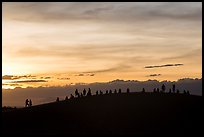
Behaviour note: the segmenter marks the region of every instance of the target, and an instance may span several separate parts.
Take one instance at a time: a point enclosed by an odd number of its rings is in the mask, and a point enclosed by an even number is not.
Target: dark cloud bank
[[[175,83],[177,88],[183,91],[184,89],[189,90],[191,94],[198,95],[202,96],[202,78],[200,79],[196,79],[184,78],[186,79],[181,79],[175,82],[168,81],[164,81],[160,82],[156,80],[141,81],[131,80],[123,81],[125,80],[115,80],[110,82],[104,83],[99,83],[85,84],[81,83],[79,84],[61,87],[41,87],[35,88],[29,87],[24,89],[22,88],[16,88],[12,90],[10,89],[3,89],[2,95],[3,99],[2,104],[3,106],[7,105],[12,106],[23,106],[26,98],[30,98],[34,101],[34,105],[39,104],[51,102],[55,101],[56,97],[60,97],[60,99],[64,99],[66,95],[67,96],[74,92],[76,88],[81,92],[84,88],[86,89],[91,88],[94,95],[96,90],[102,90],[104,93],[108,88],[108,90],[112,89],[112,90],[121,88],[124,93],[128,87],[129,88],[131,92],[137,92],[141,91],[144,86],[147,92],[152,92],[153,88],[157,87],[161,88],[161,85],[164,84],[166,85],[167,89],[171,88],[173,83]]]
[[[20,80],[11,82],[9,83],[28,83],[41,82],[48,82],[45,80]]]
[[[167,64],[163,65],[159,65],[149,66],[145,66],[145,68],[156,68],[167,67],[178,66],[182,66],[184,64]]]
[[[3,77],[2,75],[2,80],[13,80],[25,78],[34,79],[36,78],[36,76],[28,75],[17,76],[15,75],[4,75]]]
[[[151,74],[146,77],[152,77],[161,76],[161,74]]]

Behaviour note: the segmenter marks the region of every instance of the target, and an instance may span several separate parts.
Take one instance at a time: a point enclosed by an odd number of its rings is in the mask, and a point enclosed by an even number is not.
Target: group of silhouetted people
[[[91,90],[89,87],[88,92],[84,89],[81,94],[80,92],[79,94],[78,89],[75,90],[75,97],[79,97],[90,96],[92,95]],[[70,98],[73,98],[74,96],[73,97],[72,93]]]
[[[65,98],[65,100],[67,100],[77,98],[88,96],[92,96],[92,93],[90,87],[88,90],[88,93],[85,88],[82,92],[83,93],[79,93],[78,89],[75,90],[75,96],[72,94],[71,93],[69,99],[67,95]],[[97,90],[95,95],[98,96],[99,95],[103,95],[103,93],[100,89],[100,91]],[[112,90],[106,90],[105,94],[112,94],[113,93]],[[122,93],[121,89],[117,90],[119,91],[117,92],[116,88],[114,91],[114,94],[121,93]],[[131,92],[130,91],[128,87],[127,89],[127,93]],[[56,102],[59,102],[59,97],[57,97]]]
[[[164,84],[163,83],[160,91],[159,88],[154,88],[153,91],[155,93],[160,93],[158,92],[163,93],[166,91],[166,88]],[[168,93],[175,93],[179,94],[180,92],[180,91],[178,88],[176,91],[176,87],[174,83],[172,86],[172,89],[170,88]],[[183,94],[188,95],[190,95],[190,93],[187,89],[187,91],[185,90],[184,89]]]
[[[69,100],[70,99],[83,97],[88,96],[92,96],[92,93],[90,88],[89,88],[87,93],[86,89],[85,89],[80,93],[77,88],[75,91],[75,96],[72,94],[71,93],[69,99],[66,95],[65,100]],[[166,89],[166,86],[163,84],[162,83],[161,90],[159,88],[155,88],[153,89],[153,93],[165,93]],[[176,87],[174,83],[172,86],[172,89],[170,88],[168,93],[180,93],[179,89],[176,90]],[[116,89],[115,88],[114,92],[110,89],[111,90],[106,90],[106,92],[104,94],[113,94],[113,93],[115,94],[122,93],[121,89],[118,90],[118,93]],[[95,94],[96,96],[101,95],[103,95],[103,92],[101,90],[99,91],[97,90]],[[189,91],[184,90],[183,93],[183,94],[188,95],[190,95]],[[127,87],[126,93],[130,93],[130,89],[128,88]],[[142,88],[142,91],[140,92],[145,93],[145,88]],[[57,97],[56,101],[59,102],[59,97]]]
[[[25,103],[25,107],[31,107],[32,105],[32,100],[30,99],[31,100],[27,99],[26,99]]]
[[[120,88],[117,93],[117,89],[114,90],[114,93],[111,89],[109,90],[110,91],[106,90],[105,94],[113,94],[111,93],[117,94],[118,93],[122,93]],[[100,89],[100,95],[104,94],[103,93]],[[129,89],[127,89],[127,92],[129,92]]]

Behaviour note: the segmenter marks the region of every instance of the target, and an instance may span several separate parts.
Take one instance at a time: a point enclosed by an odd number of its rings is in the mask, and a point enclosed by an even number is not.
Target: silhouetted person
[[[100,89],[100,95],[103,95],[103,93]]]
[[[75,90],[75,95],[76,97],[80,97],[80,95],[78,91],[78,89]]]
[[[180,91],[179,90],[178,88],[176,92],[178,95]]]
[[[66,95],[65,100],[68,100],[68,97]]]
[[[83,95],[86,96],[86,90],[84,88],[83,93]]]
[[[109,94],[112,94],[112,90],[109,90]]]
[[[186,93],[188,95],[190,95],[190,93],[188,89]]]
[[[127,93],[130,93],[130,91],[128,87],[127,89]]]
[[[97,89],[96,94],[97,96],[99,94]]]
[[[154,87],[153,92],[156,93],[156,88],[155,89]]]
[[[157,88],[157,93],[159,93],[159,88]]]
[[[108,94],[108,90],[106,90],[106,94]]]
[[[83,97],[83,93],[82,92],[80,96]]]
[[[57,97],[56,102],[59,102],[59,97]]]
[[[92,95],[91,90],[89,87],[88,91],[87,96],[91,96]]]
[[[119,89],[118,93],[121,93],[121,89]]]
[[[143,88],[142,91],[143,94],[145,92],[145,88]]]
[[[32,102],[30,98],[29,103],[30,108],[32,106]]]
[[[174,83],[172,89],[173,93],[175,93],[176,88],[175,90],[175,85]]]
[[[171,89],[169,89],[169,93],[171,93]]]
[[[114,93],[115,94],[117,94],[117,90],[115,88]]]
[[[29,100],[27,98],[25,102],[25,107],[28,107],[29,105]]]
[[[70,98],[71,99],[75,98],[74,97],[71,93]]]
[[[164,84],[163,84],[161,88],[163,93],[164,91],[165,93],[166,88]]]
[[[186,90],[184,90],[183,93],[184,94],[186,95]]]

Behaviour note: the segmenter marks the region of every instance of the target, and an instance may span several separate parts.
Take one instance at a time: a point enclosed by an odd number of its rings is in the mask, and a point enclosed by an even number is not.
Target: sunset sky
[[[49,3],[11,3],[3,2],[3,23],[2,27],[3,29],[2,35],[3,41],[2,56],[3,60],[2,69],[3,88],[50,86],[55,86],[72,85],[78,83],[107,82],[115,79],[132,80],[142,80],[155,79],[160,81],[165,80],[173,81],[183,78],[202,78],[202,3],[176,3],[129,3],[67,3],[57,3],[53,2]]]

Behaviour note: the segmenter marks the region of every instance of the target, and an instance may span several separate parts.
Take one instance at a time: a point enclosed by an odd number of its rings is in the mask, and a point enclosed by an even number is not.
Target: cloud
[[[35,79],[36,76],[28,75],[23,75],[19,76],[13,75],[5,75],[1,77],[3,78],[1,79],[6,80],[13,80],[20,79],[24,78]]]
[[[160,75],[162,74],[152,74],[148,75],[148,77],[149,77],[162,76]]]
[[[2,86],[15,86],[13,87],[19,86],[23,86],[21,84],[13,83],[2,83]]]
[[[85,11],[84,10],[84,14],[86,14],[91,16],[95,15],[95,16],[102,13],[102,12],[106,12],[112,10],[113,8],[113,6],[107,6],[105,7],[98,7],[93,9],[89,9]]]
[[[181,66],[185,64],[164,64],[166,65],[162,65],[148,66],[143,67],[146,68],[155,68],[166,67],[177,66]]]
[[[95,76],[95,74],[91,74],[88,76]]]
[[[51,77],[39,77],[42,79],[51,79]]]
[[[63,80],[70,80],[70,78],[58,78],[56,79]]]
[[[44,77],[44,79],[51,79],[51,77]]]
[[[40,82],[49,82],[45,80],[16,80],[18,81],[13,81],[8,83],[27,83]]]
[[[168,57],[161,59],[164,60],[176,60],[180,59],[193,58],[198,57],[199,59],[202,55],[202,50],[200,47],[199,49],[195,49],[183,54],[175,56]]]
[[[9,19],[26,21],[41,22],[55,21],[56,22],[76,20],[97,20],[95,19],[114,21],[129,21],[136,20],[138,21],[146,19],[153,20],[171,19],[174,20],[202,20],[202,3],[161,3],[147,3],[143,2],[137,3],[94,3],[51,3],[40,3],[34,2],[32,3],[3,3],[3,10],[5,15],[9,17]]]
[[[86,74],[81,73],[74,76],[95,76],[95,74],[91,73],[93,74],[89,74],[89,72],[83,72]],[[87,73],[88,73],[88,74],[87,75]]]
[[[5,75],[1,78],[4,80],[13,80],[13,75]]]
[[[100,69],[91,71],[83,72],[86,73],[102,73],[107,72],[120,71],[131,68],[131,67],[129,64],[128,66],[126,61],[126,64],[123,63],[124,64],[120,63],[112,67],[111,67],[104,69]],[[124,61],[125,63],[125,60]]]
[[[77,76],[84,76],[84,74],[76,74],[78,75],[74,75]]]

